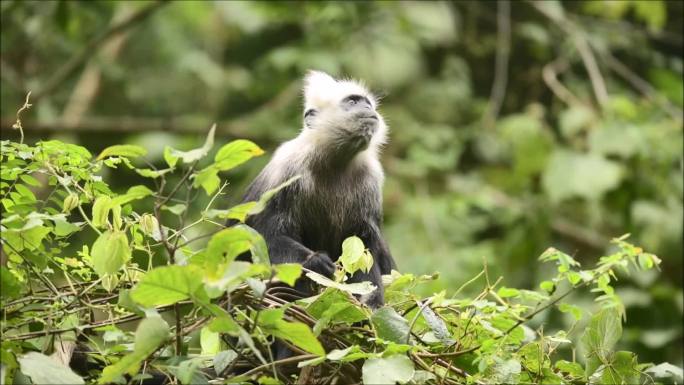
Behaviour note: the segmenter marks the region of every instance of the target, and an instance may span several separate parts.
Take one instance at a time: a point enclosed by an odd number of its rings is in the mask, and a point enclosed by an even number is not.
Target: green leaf
[[[302,177],[300,175],[296,175],[276,187],[272,189],[268,190],[261,195],[259,199],[254,206],[249,212],[248,215],[255,215],[263,211],[266,207],[268,202],[279,192],[286,187],[289,186]]]
[[[560,311],[564,313],[569,313],[578,321],[582,319],[582,309],[578,306],[566,303],[562,303],[558,305],[559,312]]]
[[[109,156],[120,156],[132,158],[143,156],[147,154],[147,150],[141,146],[126,144],[124,145],[115,145],[105,148],[98,156],[95,160],[100,160],[105,158]]]
[[[213,359],[213,364],[215,372],[219,375],[236,359],[238,355],[235,351],[231,350],[224,350],[215,355]]]
[[[129,245],[126,233],[118,231],[106,231],[99,236],[92,246],[91,254],[94,268],[97,274],[102,277],[106,274],[113,274],[119,271],[131,257],[131,249]]]
[[[144,177],[153,178],[157,178],[169,172],[173,171],[173,168],[169,168],[160,170],[146,169],[137,169],[136,167],[135,172]]]
[[[161,207],[162,210],[166,210],[169,211],[174,214],[180,216],[187,208],[188,207],[184,204],[179,204],[181,203],[171,206],[167,206],[165,205]]]
[[[541,289],[550,294],[552,294],[555,290],[555,284],[551,281],[546,280],[546,281],[541,282],[539,286],[540,286]]]
[[[205,253],[204,267],[208,274],[214,276],[220,274],[224,271],[224,267],[231,263],[236,257],[246,251],[250,250],[252,255],[252,259],[254,263],[268,263],[268,250],[264,239],[253,229],[245,225],[238,225],[220,231],[212,236],[207,246]]]
[[[220,185],[221,180],[218,176],[218,169],[211,167],[207,167],[197,173],[194,177],[193,183],[193,187],[203,187],[207,195],[211,195],[217,190]]]
[[[164,160],[166,161],[170,168],[174,168],[179,158],[178,156],[174,155],[173,151],[175,151],[169,146],[165,146],[163,154]]]
[[[274,266],[276,273],[276,277],[290,286],[294,286],[297,279],[301,276],[302,268],[301,264],[295,263],[288,263],[284,264],[278,264]]]
[[[23,286],[15,276],[4,266],[0,266],[0,294],[1,298],[6,299],[10,299],[18,297],[21,293],[21,290]]]
[[[641,375],[637,367],[637,362],[636,355],[632,352],[620,351],[610,355],[605,363],[600,365],[590,377],[589,383],[610,384],[639,384]]]
[[[502,287],[497,291],[497,295],[501,297],[502,298],[517,297],[520,295],[520,291],[516,289],[512,288]]]
[[[371,321],[374,327],[377,336],[385,340],[403,344],[409,343],[409,326],[408,321],[396,312],[393,308],[385,306],[376,310],[371,317]]]
[[[123,205],[134,200],[138,200],[153,194],[153,193],[150,189],[143,185],[137,185],[129,188],[125,194],[116,197],[111,200],[112,205]]]
[[[210,129],[204,144],[202,147],[188,151],[182,151],[176,150],[167,146],[164,151],[164,157],[170,167],[174,167],[179,158],[184,163],[191,163],[200,159],[207,155],[207,154],[213,146],[214,142],[214,136],[216,127],[215,123]]]
[[[541,364],[540,359],[543,359],[542,350],[539,344],[535,342],[533,343],[529,343],[523,346],[518,352],[522,365],[528,370],[534,373],[540,373],[541,368]]]
[[[393,355],[385,358],[371,358],[365,361],[362,370],[363,383],[367,385],[374,384],[387,384],[406,383],[413,377],[415,369],[412,361],[406,355]]]
[[[54,221],[55,226],[54,231],[55,235],[63,237],[68,235],[76,231],[80,230],[80,226],[76,225],[77,224],[70,223],[65,220],[57,217]]]
[[[553,155],[547,165],[542,178],[542,184],[552,203],[557,203],[574,197],[578,197],[590,200],[600,199],[604,194],[618,186],[623,176],[623,171],[621,165],[595,154],[585,154],[572,152],[565,150],[558,150]]]
[[[518,383],[519,377],[521,370],[521,363],[515,359],[511,359],[505,360],[496,356],[493,356],[494,364],[488,367],[485,373],[490,379],[491,383],[510,384],[514,384]]]
[[[663,379],[672,379],[673,382],[680,383],[684,382],[684,372],[681,368],[666,362],[648,368],[644,372],[651,374],[653,377]]]
[[[561,372],[566,376],[570,376],[572,378],[577,378],[579,379],[584,378],[584,370],[581,365],[575,362],[571,362],[564,360],[558,360],[554,365],[557,370]]]
[[[246,202],[235,206],[227,210],[211,210],[206,214],[210,217],[216,217],[226,219],[235,219],[243,223],[248,216],[255,215],[261,212],[265,209],[267,204],[279,191],[293,183],[302,176],[298,175],[289,179],[278,186],[263,193],[257,201]]]
[[[358,270],[366,272],[370,271],[373,263],[373,259],[369,252],[366,249],[361,239],[355,236],[344,239],[342,246],[342,253],[339,259],[345,271],[352,274]]]
[[[203,286],[201,273],[192,265],[185,266],[171,265],[155,268],[147,273],[138,284],[131,292],[131,298],[136,302],[146,307],[152,307],[172,304],[189,298],[195,295]]]
[[[98,382],[100,384],[107,384],[118,381],[124,374],[135,374],[139,369],[141,362],[151,354],[169,338],[169,328],[167,323],[159,316],[154,316],[146,318],[140,322],[136,331],[135,338],[135,344],[133,352],[128,354],[114,364],[105,367]]]
[[[309,272],[305,275],[313,281],[323,286],[335,288],[352,294],[361,295],[366,295],[372,293],[376,288],[371,282],[367,281],[356,283],[345,284],[336,282],[320,274],[313,272]]]
[[[333,306],[337,304],[347,304],[356,307],[357,301],[348,293],[335,288],[326,288],[312,303],[308,305],[307,310],[314,318],[319,319]],[[356,322],[355,320],[350,322]]]
[[[288,322],[282,319],[284,309],[274,309],[262,310],[258,322],[260,327],[268,333],[278,338],[284,339],[292,343],[296,346],[310,353],[322,356],[325,355],[325,350],[309,327],[303,323],[297,322]]]
[[[178,379],[181,384],[188,385],[201,385],[208,384],[208,382],[201,371],[199,370],[203,363],[201,358],[194,358],[192,359],[188,359],[183,361],[177,366],[175,370],[172,369],[172,371]]]
[[[217,354],[220,350],[220,338],[219,333],[213,331],[208,327],[206,326],[201,329],[200,336],[201,355],[209,355],[213,356]]]
[[[604,308],[592,317],[580,341],[580,344],[584,350],[587,359],[586,368],[586,376],[591,375],[602,363],[610,361],[610,354],[613,348],[620,338],[622,334],[622,327],[619,312],[614,308]]]
[[[39,187],[41,186],[41,183],[33,177],[27,174],[22,174],[18,176],[20,177],[19,178],[30,186]]]
[[[85,384],[84,380],[76,374],[68,367],[60,364],[57,360],[42,354],[35,352],[30,352],[18,357],[18,359],[22,373],[31,378],[33,384]]]
[[[99,195],[96,199],[92,207],[92,222],[93,226],[98,227],[104,227],[107,222],[108,216],[111,209],[112,204],[110,196],[105,195]]]
[[[247,202],[234,206],[229,209],[225,210],[211,210],[207,211],[207,217],[212,218],[230,219],[234,219],[244,223],[248,215],[252,209],[256,206],[257,202]]]
[[[432,331],[436,338],[441,341],[444,345],[449,346],[455,342],[446,324],[443,319],[438,316],[429,306],[421,306],[421,312],[423,317]]]
[[[239,139],[231,142],[221,147],[221,149],[216,153],[214,167],[221,171],[229,170],[245,162],[253,157],[262,155],[265,152],[258,146],[249,140]]]
[[[241,328],[228,314],[223,316],[217,317],[208,324],[209,330],[216,332],[228,333],[232,335],[238,332]]]

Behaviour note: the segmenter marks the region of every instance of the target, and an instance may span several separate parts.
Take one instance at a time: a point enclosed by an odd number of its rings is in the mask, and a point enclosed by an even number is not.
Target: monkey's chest
[[[331,258],[336,259],[341,252],[341,245],[343,240],[350,236],[359,235],[363,226],[374,213],[379,204],[378,195],[367,189],[331,188],[333,189],[318,189],[316,194],[308,194],[302,197],[297,206],[301,223],[301,235],[304,245],[313,250],[326,251]]]

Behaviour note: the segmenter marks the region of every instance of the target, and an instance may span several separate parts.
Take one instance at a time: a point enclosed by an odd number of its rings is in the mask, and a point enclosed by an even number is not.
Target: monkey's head
[[[326,73],[315,71],[310,71],[305,78],[304,99],[304,126],[302,134],[310,140],[318,150],[327,154],[330,158],[340,161],[347,161],[353,159],[355,155],[368,149],[374,153],[385,142],[387,127],[381,115],[376,111],[377,99],[360,83],[350,80],[336,80]]]

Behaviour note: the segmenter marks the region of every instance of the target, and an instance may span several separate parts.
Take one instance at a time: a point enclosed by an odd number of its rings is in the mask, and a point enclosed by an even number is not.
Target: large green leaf
[[[107,222],[108,216],[111,209],[112,204],[110,196],[105,195],[101,195],[96,198],[94,203],[92,207],[92,222],[93,226],[98,227],[103,227]]]
[[[385,384],[406,383],[413,377],[415,369],[412,361],[406,355],[393,355],[385,358],[371,358],[365,361],[362,370],[363,383],[367,385],[374,384]]]
[[[610,358],[613,348],[620,338],[622,334],[622,328],[620,316],[617,309],[613,308],[604,308],[592,317],[580,341],[581,345],[584,350],[587,359],[586,366],[586,375],[589,376],[601,365],[606,362],[610,362]]]
[[[543,174],[542,183],[552,202],[556,203],[570,198],[577,197],[593,200],[601,198],[604,194],[617,186],[621,180],[623,175],[622,169],[619,164],[594,154],[584,154],[563,150],[559,150],[554,153]]]
[[[220,231],[212,236],[207,246],[204,257],[204,264],[206,272],[210,275],[223,273],[225,267],[239,255],[247,251],[251,251],[252,259],[254,263],[268,263],[268,250],[265,242],[261,235],[247,225],[238,225]]]
[[[202,276],[200,271],[192,265],[184,266],[171,265],[167,266],[158,267],[152,270],[145,275],[135,288],[131,289],[131,298],[136,302],[146,307],[158,306],[172,304],[189,298],[195,295],[203,287]]]
[[[101,277],[107,274],[117,273],[131,257],[131,250],[126,233],[118,231],[106,231],[99,236],[92,246],[91,254],[94,268],[97,274]]]
[[[10,299],[15,298],[19,296],[21,292],[22,285],[16,277],[4,266],[0,266],[0,297],[4,299]]]
[[[342,244],[342,253],[339,259],[345,271],[351,274],[358,270],[361,270],[367,272],[371,269],[373,263],[373,259],[369,252],[366,249],[361,239],[355,236],[353,236],[345,239]]]
[[[274,309],[264,310],[260,313],[259,322],[259,326],[268,333],[278,338],[284,339],[292,343],[298,347],[310,353],[322,356],[325,355],[325,351],[320,343],[314,334],[308,326],[299,322],[288,322],[282,319],[284,309]]]
[[[112,199],[112,205],[123,205],[134,200],[138,200],[153,194],[153,193],[150,189],[143,185],[138,185],[129,188],[125,194],[116,197]]]
[[[134,350],[112,365],[105,367],[98,382],[101,384],[107,384],[118,381],[125,374],[135,374],[139,369],[140,363],[155,351],[163,343],[169,338],[169,328],[167,323],[159,316],[145,318],[138,326],[135,336],[135,343]]]
[[[221,171],[229,170],[245,162],[253,157],[262,155],[265,152],[258,146],[249,140],[239,139],[231,142],[221,147],[215,157],[214,167]]]
[[[609,359],[606,363],[599,366],[589,379],[589,383],[604,384],[613,384],[617,385],[628,384],[639,384],[640,380],[641,374],[637,367],[637,363],[636,354],[625,351],[620,351],[610,355]]]
[[[164,151],[164,157],[167,163],[170,167],[174,167],[179,159],[184,163],[191,163],[200,159],[207,155],[207,154],[213,146],[214,142],[214,138],[216,127],[215,123],[210,129],[204,144],[202,147],[188,151],[180,151],[167,146]]]
[[[371,320],[375,329],[377,336],[385,340],[397,343],[406,344],[409,339],[409,325],[407,320],[400,315],[392,308],[387,306],[376,310],[371,316]]]
[[[348,283],[348,284],[336,282],[320,274],[310,271],[305,275],[310,279],[315,282],[323,286],[335,288],[352,294],[361,295],[366,295],[371,293],[377,288],[372,283],[368,281],[353,283]]]
[[[106,157],[111,156],[120,156],[132,158],[143,156],[147,154],[147,150],[141,146],[126,144],[124,145],[115,145],[105,148],[98,156],[95,160],[100,160]]]
[[[30,377],[34,384],[85,384],[84,380],[72,371],[69,367],[62,365],[56,360],[52,358],[36,352],[30,352],[18,357],[18,359],[22,373]]]
[[[291,286],[294,286],[295,282],[301,275],[302,269],[302,265],[297,263],[287,263],[283,264],[274,265],[274,270],[275,268],[277,278]]]

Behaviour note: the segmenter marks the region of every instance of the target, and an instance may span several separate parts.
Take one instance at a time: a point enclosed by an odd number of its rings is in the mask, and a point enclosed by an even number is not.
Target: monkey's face
[[[319,72],[312,72],[306,77],[304,123],[304,134],[311,138],[317,146],[323,146],[326,150],[351,156],[372,146],[377,147],[385,141],[386,127],[383,118],[376,110],[377,103],[373,95],[358,83],[346,80],[338,81],[326,74]]]

